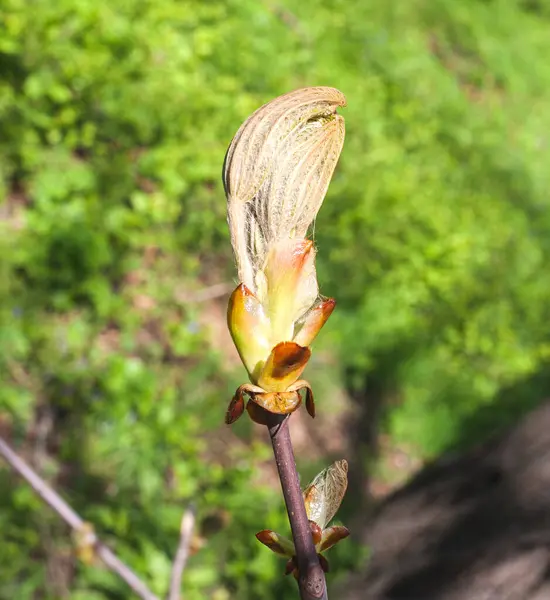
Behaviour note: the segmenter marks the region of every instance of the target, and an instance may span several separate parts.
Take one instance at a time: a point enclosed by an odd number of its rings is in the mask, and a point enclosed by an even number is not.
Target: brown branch
[[[18,456],[0,436],[0,454],[13,469],[28,482],[39,497],[45,502],[70,526],[77,532],[85,530],[86,525],[85,521],[48,485],[29,465]],[[91,541],[96,556],[101,559],[106,566],[124,580],[134,593],[144,600],[159,600],[129,567],[124,563],[94,535]]]
[[[168,600],[179,600],[180,598],[182,575],[189,555],[195,521],[195,508],[191,505],[186,510],[183,515],[180,528],[180,537],[178,546],[171,573],[170,588],[168,596]]]
[[[314,546],[310,528],[300,487],[288,425],[289,417],[268,413],[268,427],[291,528],[296,552],[296,560],[299,572],[298,583],[302,600],[328,600],[325,577]]]

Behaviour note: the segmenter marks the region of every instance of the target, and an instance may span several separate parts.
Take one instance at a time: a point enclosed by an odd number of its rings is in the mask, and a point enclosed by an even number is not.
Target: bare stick
[[[235,284],[231,282],[221,282],[223,283],[218,283],[194,292],[189,292],[186,290],[180,291],[176,293],[176,299],[182,302],[195,303],[213,300],[220,297],[227,296],[233,291]]]
[[[182,576],[187,560],[189,556],[190,548],[195,521],[195,509],[192,504],[186,510],[183,515],[180,528],[180,537],[177,551],[172,568],[168,600],[179,600],[180,598]]]
[[[86,524],[84,520],[22,459],[18,456],[0,436],[0,454],[13,469],[27,481],[40,498],[44,501],[69,525],[76,531],[82,531]],[[97,539],[94,534],[92,541],[95,553],[109,569],[121,577],[134,592],[138,596],[144,600],[159,600],[129,567],[118,558],[110,549]]]
[[[328,600],[325,577],[315,549],[305,508],[296,467],[292,444],[288,427],[288,417],[269,413],[267,423],[291,527],[296,553],[296,560],[299,572],[298,583],[302,600]]]

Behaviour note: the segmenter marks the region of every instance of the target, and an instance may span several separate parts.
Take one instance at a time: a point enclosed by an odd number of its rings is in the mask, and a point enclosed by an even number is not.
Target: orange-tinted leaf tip
[[[332,313],[336,305],[336,301],[332,298],[328,298],[315,306],[307,313],[301,327],[294,338],[295,342],[303,346],[309,346],[313,341]]]
[[[309,521],[310,529],[312,534],[313,542],[315,546],[321,542],[322,536],[323,533],[321,528],[314,521],[310,520]]]
[[[275,553],[284,556],[288,556],[292,557],[294,553],[294,546],[292,542],[270,530],[262,530],[255,535],[257,539]]]
[[[324,530],[322,534],[322,539],[318,549],[319,553],[320,552],[326,551],[340,541],[348,537],[350,533],[347,527],[341,526],[333,526]]]
[[[256,537],[259,541],[265,545],[270,545],[273,541],[273,537],[272,537],[274,532],[271,530],[263,530],[257,533],[256,532]]]
[[[245,406],[244,399],[242,394],[236,394],[229,404],[226,414],[225,419],[225,423],[229,425],[233,423],[240,418],[244,411]]]
[[[227,320],[228,327],[231,332],[233,324],[233,315],[237,304],[242,302],[242,300],[248,297],[253,296],[252,292],[249,290],[245,284],[241,283],[236,288],[232,293],[228,301]]]
[[[295,382],[299,378],[307,363],[311,355],[310,349],[293,342],[281,342],[272,349],[259,377],[258,384],[268,392],[277,391],[284,391]]]
[[[272,377],[278,379],[283,379],[291,372],[305,365],[311,356],[311,352],[309,348],[301,346],[293,342],[281,342],[272,349],[273,363]]]
[[[306,399],[306,409],[309,415],[313,418],[315,418],[316,412],[313,392],[310,387],[306,387],[305,389]]]

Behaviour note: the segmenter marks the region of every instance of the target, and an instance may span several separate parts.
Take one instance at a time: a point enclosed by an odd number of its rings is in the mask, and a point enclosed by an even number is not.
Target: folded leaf
[[[320,542],[317,547],[317,551],[320,552],[326,551],[341,540],[349,536],[350,532],[346,527],[342,526],[332,526],[325,529],[322,533],[322,537]]]
[[[275,553],[284,556],[293,557],[295,553],[295,548],[292,541],[270,530],[262,530],[256,534],[256,538]]]
[[[310,349],[299,345],[293,342],[281,342],[274,347],[265,364],[258,379],[258,385],[267,391],[284,391],[291,385],[296,382],[302,373],[310,357],[311,353]]]
[[[329,298],[320,302],[312,307],[304,316],[301,320],[296,323],[296,332],[292,340],[301,346],[310,346],[317,335],[334,310],[336,303],[334,299]]]

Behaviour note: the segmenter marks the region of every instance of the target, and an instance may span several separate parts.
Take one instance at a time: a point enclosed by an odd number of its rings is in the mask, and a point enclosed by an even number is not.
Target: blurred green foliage
[[[200,522],[217,524],[204,533],[207,545],[192,558],[184,578],[187,599],[271,598],[292,597],[294,583],[280,576],[283,566],[255,541],[254,532],[265,527],[285,531],[286,521],[278,488],[262,483],[261,466],[271,454],[242,424],[237,439],[219,425],[237,376],[202,328],[202,305],[183,302],[179,290],[194,290],[233,276],[219,171],[226,148],[239,124],[263,102],[299,86],[320,84],[337,86],[348,96],[347,135],[343,156],[315,229],[322,291],[340,304],[319,344],[338,356],[343,386],[355,387],[381,380],[391,401],[383,427],[396,442],[412,444],[423,457],[476,439],[540,399],[550,377],[550,280],[545,275],[550,257],[549,169],[550,15],[546,1],[522,0],[301,1],[284,1],[78,0],[3,0],[0,20],[0,427],[14,442],[160,595],[165,593],[182,511],[189,500],[199,501]],[[124,585],[105,570],[74,565],[68,532],[15,477],[0,471],[0,598],[72,598],[85,600],[128,598]],[[352,545],[335,559],[335,576],[361,563],[365,555]]]

